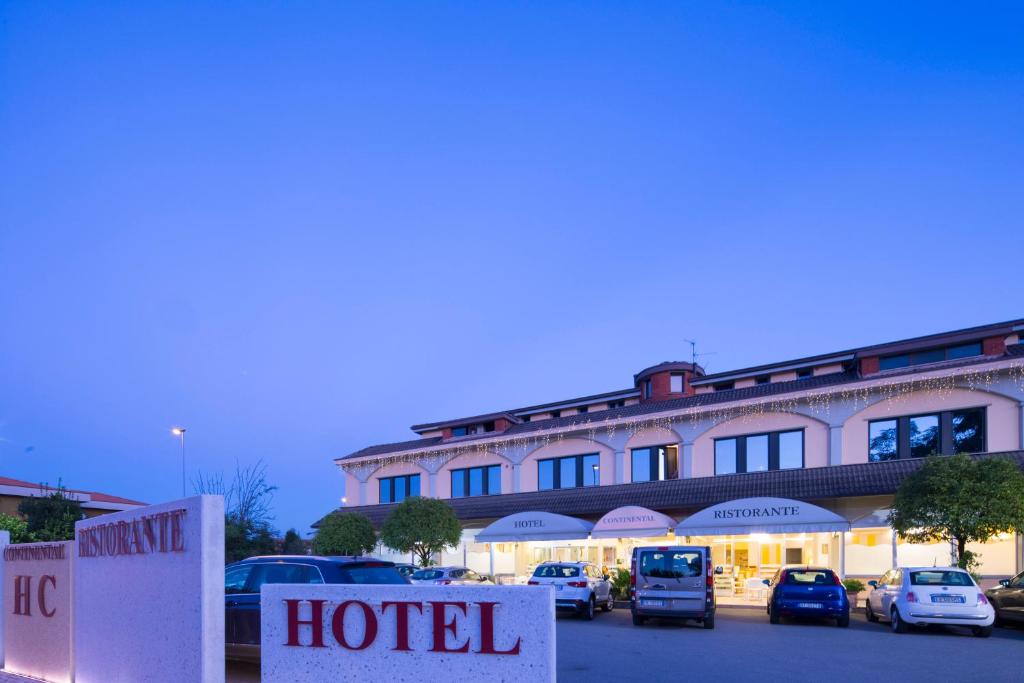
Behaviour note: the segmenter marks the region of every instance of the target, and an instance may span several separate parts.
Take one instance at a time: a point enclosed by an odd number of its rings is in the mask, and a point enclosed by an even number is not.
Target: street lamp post
[[[186,482],[185,451],[185,436],[186,428],[175,427],[171,429],[172,434],[180,438],[181,446],[182,474],[182,479],[183,497],[187,497]]]

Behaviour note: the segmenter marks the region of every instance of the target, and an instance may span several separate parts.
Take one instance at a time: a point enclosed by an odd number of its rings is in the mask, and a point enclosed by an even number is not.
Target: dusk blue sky
[[[1024,5],[919,3],[315,3],[7,2],[0,15],[0,475],[96,490],[156,502],[180,496],[179,452],[169,427],[186,425],[190,475],[265,460],[276,492],[277,525],[303,529],[338,504],[343,480],[331,459],[371,444],[412,438],[408,425],[629,387],[633,373],[654,362],[688,358],[687,338],[699,340],[709,370],[718,371],[1022,316],[1024,228]]]

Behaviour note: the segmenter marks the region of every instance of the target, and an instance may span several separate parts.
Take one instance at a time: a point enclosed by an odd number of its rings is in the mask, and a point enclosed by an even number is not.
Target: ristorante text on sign
[[[78,554],[80,558],[108,557],[176,552],[183,552],[185,548],[184,520],[186,515],[186,509],[178,509],[143,516],[129,521],[118,521],[82,529],[78,529]]]

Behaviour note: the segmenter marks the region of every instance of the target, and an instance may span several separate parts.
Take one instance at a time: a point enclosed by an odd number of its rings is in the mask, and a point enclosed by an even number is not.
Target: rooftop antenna
[[[698,353],[696,350],[697,344],[696,340],[684,339],[691,347],[691,362],[695,367],[699,358],[712,355],[716,355],[716,352],[704,352]]]

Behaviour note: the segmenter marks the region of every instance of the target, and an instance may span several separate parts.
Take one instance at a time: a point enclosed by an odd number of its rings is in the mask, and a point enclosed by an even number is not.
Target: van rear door
[[[707,559],[703,548],[696,547],[645,548],[638,551],[637,574],[637,607],[641,612],[646,610],[681,612],[701,615],[705,612]]]

